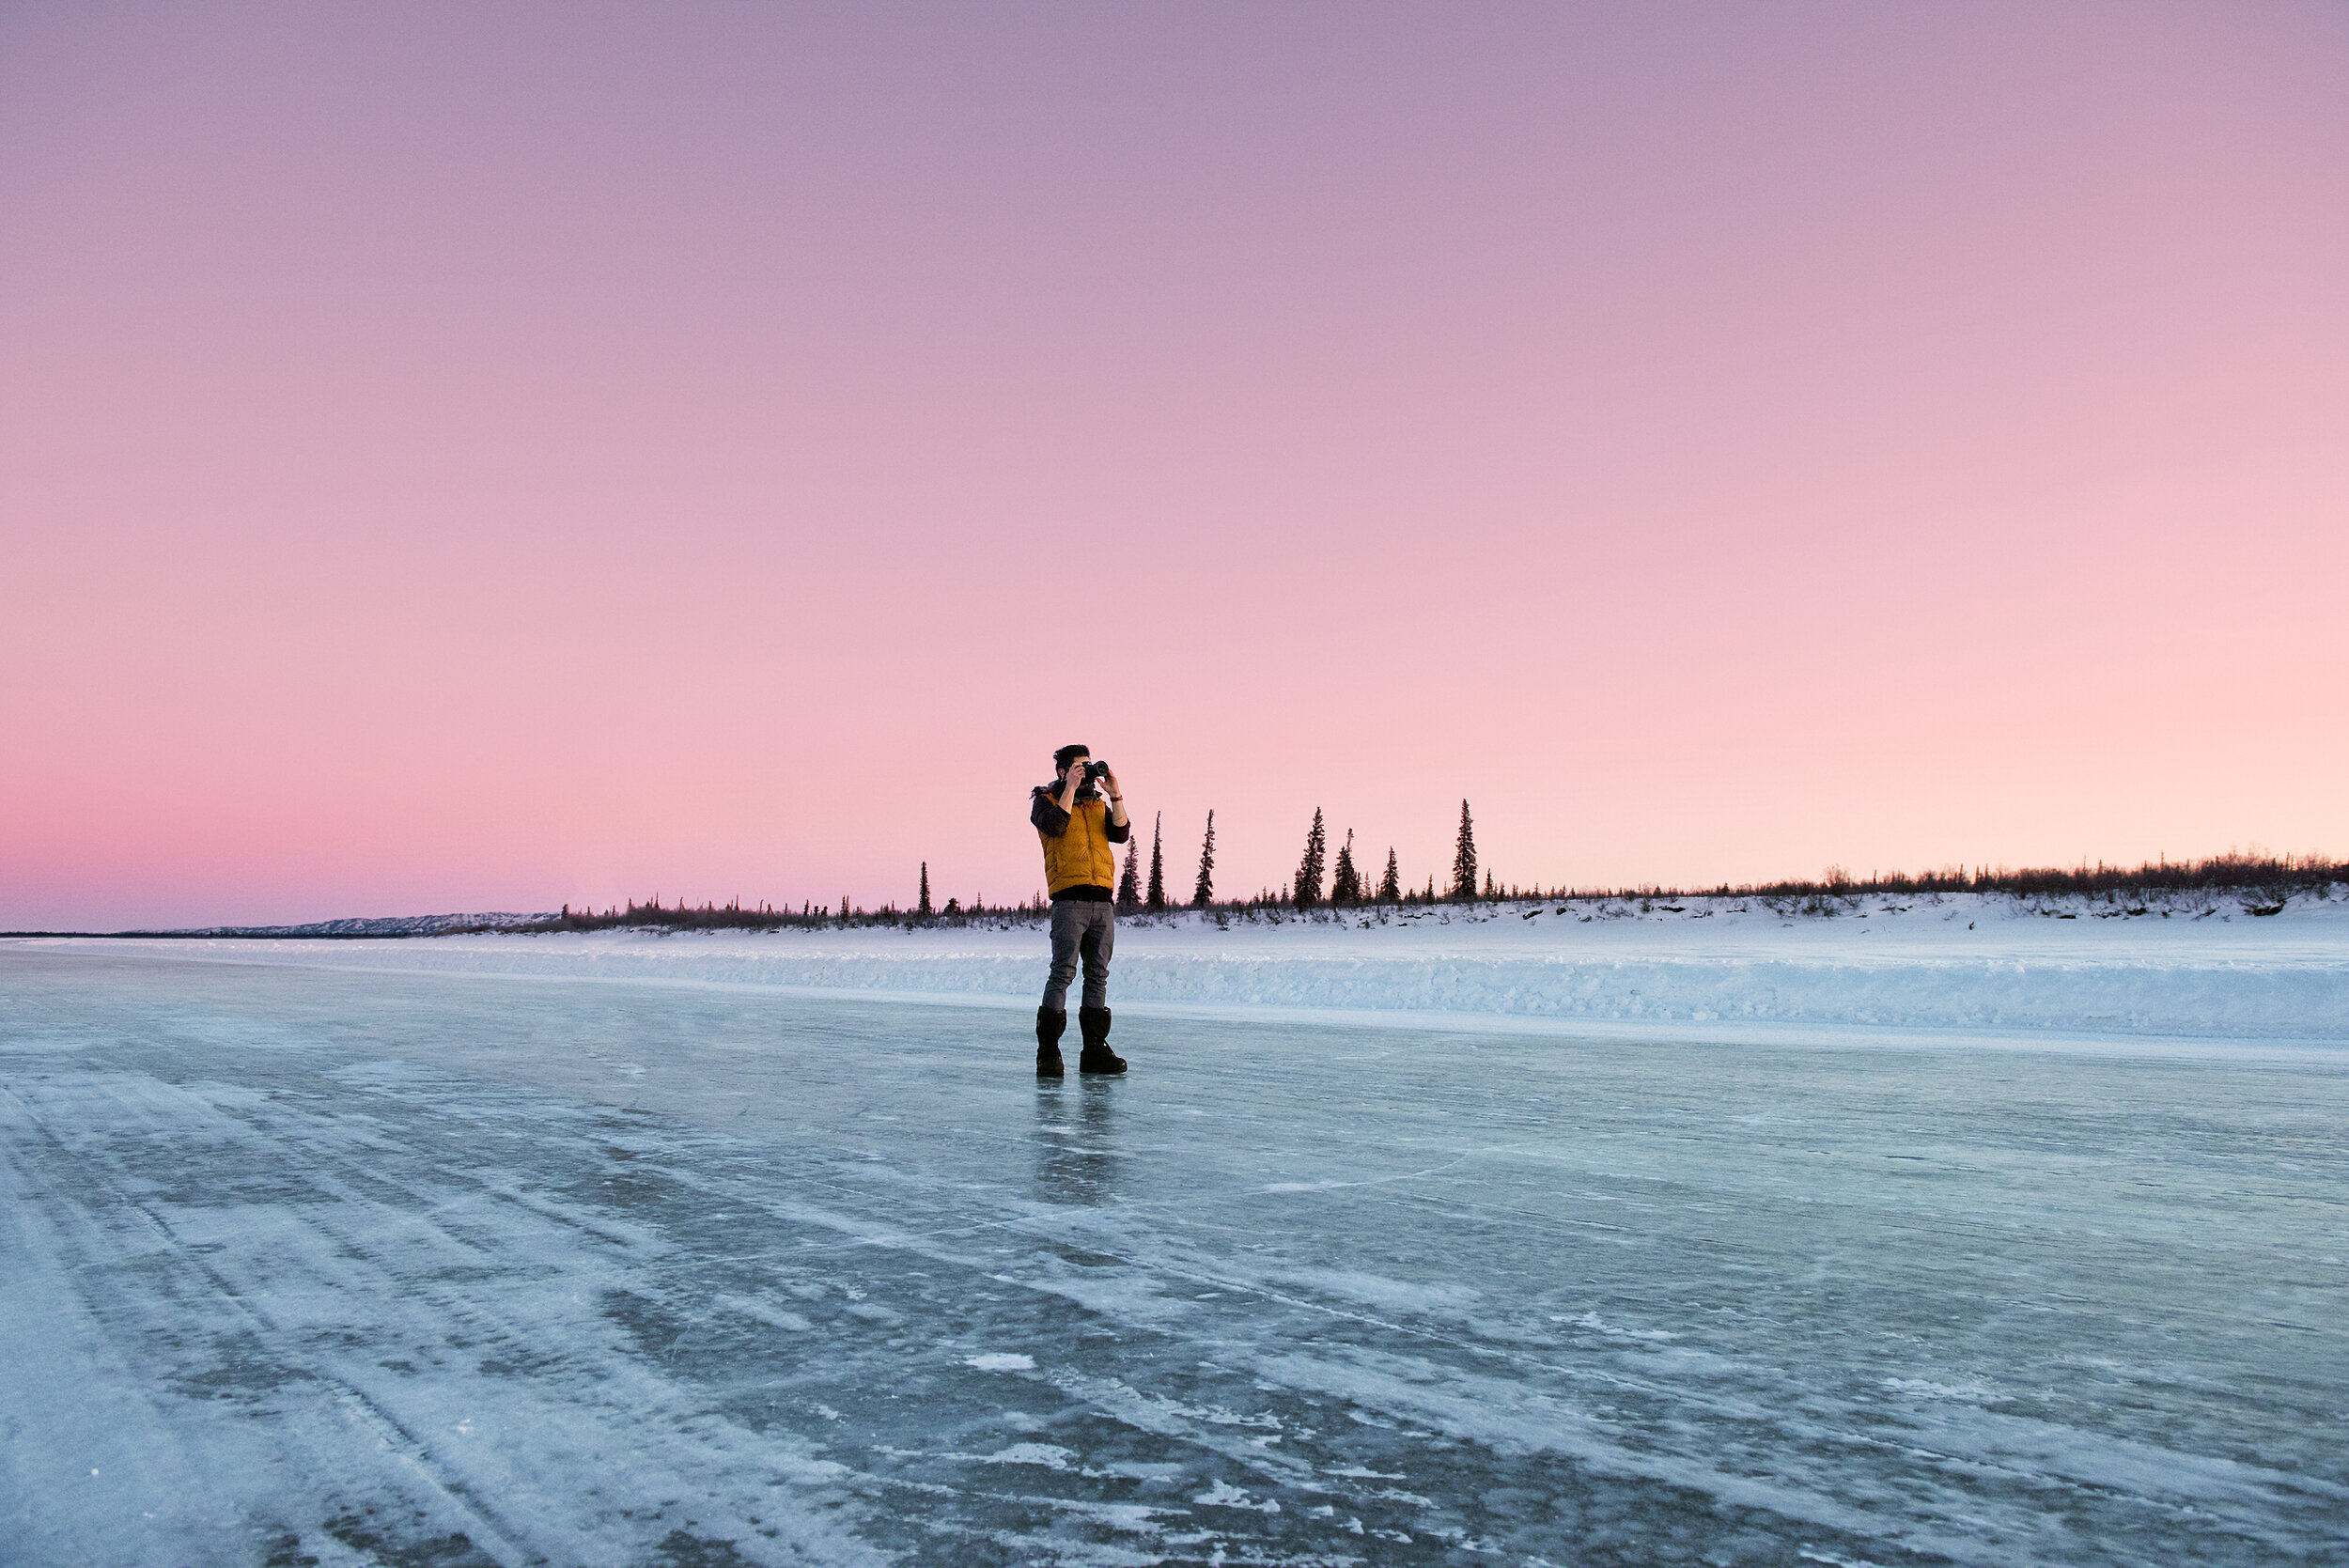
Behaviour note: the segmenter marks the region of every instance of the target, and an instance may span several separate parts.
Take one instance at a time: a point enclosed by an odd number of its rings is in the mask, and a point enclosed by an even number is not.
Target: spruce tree
[[[1208,814],[1198,875],[1191,903],[1194,908],[1205,908],[1210,904],[1213,895],[1214,835],[1214,813],[1211,808]]]
[[[1132,914],[1140,908],[1140,889],[1138,855],[1139,849],[1138,840],[1129,836],[1122,874],[1116,894],[1116,908],[1120,913]]]
[[[1299,868],[1293,886],[1293,901],[1297,908],[1305,909],[1321,901],[1326,852],[1326,835],[1322,810],[1316,808],[1309,832]]]
[[[1332,877],[1330,898],[1331,904],[1353,905],[1361,901],[1364,890],[1351,852],[1353,831],[1349,830],[1339,852]]]
[[[1455,899],[1473,900],[1477,893],[1477,859],[1469,802],[1463,799],[1452,881],[1452,893]]]
[[[926,873],[926,862],[921,862],[918,901],[915,913],[922,918],[930,918],[934,913],[929,884]]]
[[[1397,904],[1401,902],[1401,893],[1399,881],[1399,866],[1394,849],[1391,846],[1384,875],[1377,890],[1377,897],[1380,902]]]
[[[1153,912],[1163,910],[1166,907],[1163,869],[1162,840],[1162,811],[1154,817],[1154,836],[1146,895],[1146,908]]]

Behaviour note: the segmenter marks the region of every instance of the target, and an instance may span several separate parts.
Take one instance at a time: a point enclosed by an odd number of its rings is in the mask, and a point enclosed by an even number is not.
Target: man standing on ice
[[[1115,856],[1112,846],[1129,838],[1129,824],[1117,777],[1105,764],[1091,764],[1088,747],[1069,744],[1053,753],[1057,784],[1035,786],[1030,817],[1041,839],[1050,899],[1051,962],[1048,982],[1037,1016],[1037,1076],[1058,1078],[1066,1072],[1058,1044],[1066,1025],[1066,992],[1081,959],[1084,982],[1079,1016],[1082,1043],[1081,1073],[1123,1074],[1128,1065],[1106,1045],[1112,1017],[1107,1003],[1107,974],[1113,947]],[[1095,786],[1096,778],[1106,785],[1106,802]]]

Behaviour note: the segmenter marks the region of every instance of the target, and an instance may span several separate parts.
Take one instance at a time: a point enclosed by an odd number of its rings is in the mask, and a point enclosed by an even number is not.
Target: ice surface
[[[21,1563],[1913,1563],[2163,1564],[2341,1561],[2349,1533],[2348,1052],[2317,1043],[2250,1053],[2009,1037],[2000,1051],[1920,1034],[1895,1052],[1825,1034],[1805,1043],[1343,1025],[1299,1015],[1119,1015],[1129,1079],[1037,1085],[1018,1013],[744,988],[202,963],[0,946],[0,1112],[8,1226],[0,1255],[0,1558]]]

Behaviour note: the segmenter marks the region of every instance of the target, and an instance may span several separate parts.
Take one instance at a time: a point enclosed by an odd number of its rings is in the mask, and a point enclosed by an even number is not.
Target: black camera
[[[1083,781],[1088,784],[1105,777],[1109,771],[1109,765],[1103,761],[1094,760],[1086,764],[1083,772]]]

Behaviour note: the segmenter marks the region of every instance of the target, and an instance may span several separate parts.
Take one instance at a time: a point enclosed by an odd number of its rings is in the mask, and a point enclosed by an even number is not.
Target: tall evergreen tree
[[[918,901],[916,914],[924,918],[930,918],[934,913],[929,884],[926,873],[926,862],[921,863]]]
[[[1469,802],[1463,800],[1451,890],[1454,897],[1462,900],[1473,900],[1477,893],[1477,859]]]
[[[1380,902],[1400,904],[1399,867],[1395,852],[1391,846],[1384,875],[1376,894]]]
[[[1139,841],[1129,836],[1121,877],[1116,894],[1116,907],[1119,912],[1132,914],[1139,908],[1141,897],[1138,862]]]
[[[1154,836],[1146,895],[1146,908],[1153,912],[1163,910],[1166,907],[1163,869],[1162,838],[1162,811],[1154,817]]]
[[[1208,813],[1198,874],[1191,903],[1194,908],[1205,908],[1211,902],[1213,894],[1214,838],[1214,814],[1211,808]]]
[[[1309,832],[1299,868],[1293,886],[1293,901],[1297,908],[1303,909],[1321,902],[1326,853],[1326,834],[1322,810],[1316,808]]]
[[[1333,904],[1351,905],[1361,902],[1364,893],[1363,885],[1351,853],[1353,831],[1349,830],[1341,846],[1332,875],[1330,899]]]

